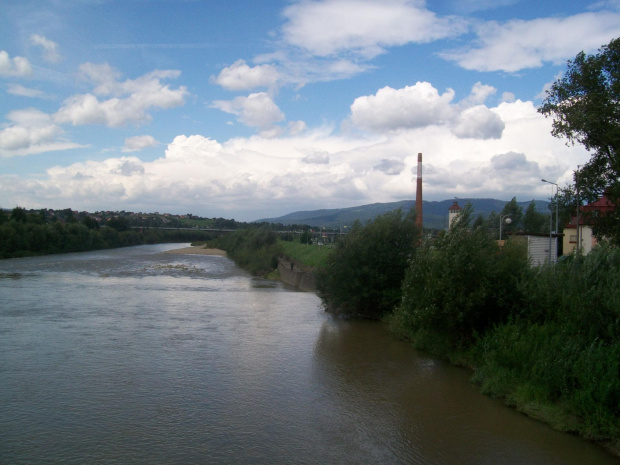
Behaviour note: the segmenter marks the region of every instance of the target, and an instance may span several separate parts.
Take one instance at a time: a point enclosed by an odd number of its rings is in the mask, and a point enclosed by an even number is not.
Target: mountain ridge
[[[336,229],[351,225],[356,220],[365,223],[377,216],[401,208],[404,212],[415,207],[415,200],[403,200],[395,202],[366,204],[358,206],[342,208],[297,211],[279,217],[258,219],[254,222],[280,223],[285,225],[296,224],[303,224]],[[446,229],[448,224],[448,211],[454,202],[458,202],[461,209],[468,203],[472,204],[475,216],[481,214],[485,217],[494,211],[498,214],[509,201],[487,198],[454,198],[440,201],[424,201],[422,206],[424,227],[431,229]],[[542,213],[548,213],[549,201],[535,200],[536,210]],[[517,201],[524,212],[533,200]]]

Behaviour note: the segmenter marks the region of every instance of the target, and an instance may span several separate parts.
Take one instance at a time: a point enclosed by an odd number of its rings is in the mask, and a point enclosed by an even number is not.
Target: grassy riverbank
[[[209,246],[224,249],[241,266],[256,274],[265,274],[277,267],[277,257],[282,256],[316,270],[320,283],[318,293],[328,311],[345,315],[384,318],[395,333],[413,343],[415,347],[475,370],[473,379],[485,394],[503,399],[507,405],[547,423],[556,429],[578,434],[617,451],[620,444],[620,250],[602,243],[586,257],[575,257],[553,266],[532,268],[528,262],[524,244],[513,238],[502,248],[481,228],[472,230],[466,217],[452,229],[434,240],[412,240],[410,220],[394,214],[370,225],[354,227],[342,244],[331,248],[279,241],[273,233],[259,229],[241,232],[209,242]]]

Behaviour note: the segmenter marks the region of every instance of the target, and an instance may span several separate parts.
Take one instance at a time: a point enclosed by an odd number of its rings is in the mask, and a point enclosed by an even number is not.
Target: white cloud
[[[58,48],[58,44],[50,40],[43,36],[37,34],[33,34],[30,36],[30,40],[33,45],[41,46],[44,51],[43,58],[47,61],[51,63],[58,63],[62,58],[59,52]]]
[[[516,99],[516,97],[514,93],[506,91],[507,92],[502,93],[501,101],[504,102],[514,102]]]
[[[482,84],[481,82],[477,82],[472,88],[470,95],[464,100],[463,104],[468,105],[466,106],[483,104],[489,96],[495,94],[497,90],[493,86],[487,85]]]
[[[8,53],[4,50],[0,50],[0,76],[13,77],[24,77],[32,74],[32,68],[30,62],[26,58],[18,56],[11,59]]]
[[[19,84],[9,84],[6,91],[10,94],[20,96],[32,98],[50,98],[46,93],[40,90],[25,87]]]
[[[473,87],[470,95],[458,104],[453,104],[454,92],[451,88],[441,95],[429,82],[418,82],[413,86],[397,89],[386,87],[380,90],[374,95],[358,97],[351,106],[351,123],[362,129],[374,132],[385,132],[434,126],[452,127],[452,133],[460,138],[474,138],[481,139],[500,138],[505,125],[498,114],[481,104],[490,95],[496,92],[495,88],[478,82]]]
[[[592,52],[616,37],[620,36],[620,14],[613,11],[584,13],[568,17],[541,18],[527,21],[523,20],[514,20],[503,23],[493,22],[482,23],[477,30],[478,39],[474,47],[444,52],[441,56],[456,63],[465,69],[481,71],[495,71],[516,72],[523,69],[540,67],[545,63],[561,64],[572,58],[580,51]]]
[[[380,171],[389,176],[394,176],[398,175],[402,172],[405,167],[404,162],[400,160],[396,160],[382,159],[380,163],[374,167],[374,169]]]
[[[66,99],[63,105],[54,116],[54,120],[59,124],[70,123],[74,126],[88,124],[102,124],[112,127],[118,127],[130,123],[142,123],[150,121],[152,118],[148,111],[153,108],[161,108],[166,109],[183,105],[188,94],[185,85],[175,89],[161,83],[160,79],[176,78],[180,75],[180,71],[170,70],[160,70],[149,73],[134,80],[118,81],[119,73],[107,65],[84,64],[80,68],[83,76],[97,85],[93,92],[98,95],[103,96],[113,95],[110,99],[100,101],[97,96],[89,93],[76,95]]]
[[[0,199],[18,199],[21,205],[68,205],[81,209],[100,209],[104,205],[114,208],[140,210],[183,210],[207,216],[220,216],[242,220],[251,220],[303,210],[341,207],[414,198],[415,192],[415,172],[418,151],[424,154],[424,199],[439,200],[456,196],[529,199],[548,196],[548,191],[540,181],[541,177],[555,180],[561,185],[569,181],[576,166],[589,159],[589,154],[581,146],[571,147],[550,136],[551,122],[538,113],[533,102],[503,102],[493,110],[506,125],[500,137],[484,140],[457,137],[448,125],[406,128],[401,131],[363,137],[335,136],[329,128],[307,130],[297,136],[234,138],[222,143],[200,135],[178,136],[168,146],[160,158],[147,162],[132,156],[54,167],[36,181],[26,181],[8,176],[0,176]],[[38,115],[44,123],[46,115]]]
[[[351,106],[351,120],[353,124],[363,129],[373,131],[386,131],[407,128],[413,128],[445,123],[453,118],[453,110],[450,103],[454,97],[454,92],[451,88],[441,95],[429,82],[419,82],[412,86],[407,86],[402,89],[395,89],[386,86],[374,95],[357,97]]]
[[[0,157],[8,157],[21,156],[51,151],[77,148],[81,146],[61,139],[63,132],[62,128],[54,123],[49,115],[35,109],[28,109],[24,110],[16,110],[9,113],[7,117],[12,123],[0,131]]]
[[[230,101],[225,101],[219,100],[212,103],[212,107],[237,116],[239,121],[248,126],[259,128],[263,130],[271,129],[275,123],[284,120],[284,115],[268,94],[263,91],[258,93],[253,93],[246,97],[242,96],[237,97]]]
[[[139,135],[141,136],[136,136],[125,139],[125,144],[122,150],[124,152],[131,152],[143,150],[144,148],[153,147],[159,145],[159,143],[153,136],[147,135]]]
[[[290,135],[294,136],[298,135],[304,131],[305,131],[307,127],[305,122],[300,120],[298,121],[290,121],[288,124],[288,130]]]
[[[491,139],[496,139],[500,138],[505,126],[499,115],[483,105],[477,105],[462,112],[456,119],[455,124],[452,130],[453,134],[460,138]]]
[[[223,69],[217,77],[211,77],[211,82],[215,83],[228,90],[235,91],[251,90],[260,87],[271,88],[275,86],[280,78],[279,74],[275,66],[268,64],[260,65],[253,67],[248,66],[244,60],[238,60],[232,65]]]
[[[403,45],[411,42],[424,43],[462,33],[466,28],[464,21],[453,17],[441,18],[423,7],[423,2],[407,0],[324,0],[320,1],[304,1],[293,4],[284,9],[283,16],[288,20],[282,30],[285,42],[317,56],[329,56],[344,52],[350,52],[367,59],[383,53],[386,47]]]

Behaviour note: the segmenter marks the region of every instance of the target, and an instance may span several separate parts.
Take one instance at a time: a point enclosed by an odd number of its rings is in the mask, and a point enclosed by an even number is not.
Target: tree
[[[525,231],[533,233],[541,233],[545,232],[545,226],[548,222],[546,215],[541,213],[536,210],[536,204],[534,200],[528,205],[528,206],[524,215],[523,220],[524,227]]]
[[[473,210],[471,204],[467,204],[460,213],[452,227],[434,241],[426,241],[416,249],[403,281],[402,298],[390,321],[392,328],[420,344],[429,343],[433,339],[455,345],[471,343],[477,333],[481,333],[486,329],[509,318],[513,310],[520,307],[521,297],[518,284],[521,277],[530,270],[524,242],[516,240],[508,240],[505,246],[500,249],[493,233],[481,228],[469,230]],[[426,347],[432,351],[441,352],[441,347]]]
[[[99,224],[95,219],[90,216],[84,216],[81,223],[89,229],[99,229]]]
[[[561,79],[554,82],[538,111],[548,117],[554,117],[552,135],[559,138],[567,138],[569,144],[580,143],[591,153],[591,158],[580,170],[575,180],[578,184],[581,199],[592,202],[606,191],[617,206],[620,198],[620,37],[599,48],[598,54],[588,55],[581,51],[573,60],[568,61],[567,70]],[[606,236],[620,243],[620,209],[617,209],[593,228],[598,237]]]
[[[501,217],[508,217],[512,220],[509,224],[504,221],[502,228],[504,232],[511,232],[519,230],[522,226],[523,211],[521,207],[517,203],[516,197],[513,197],[510,202],[506,204],[500,213]]]
[[[27,219],[27,214],[25,209],[20,207],[15,207],[12,211],[10,219],[16,222],[18,222],[25,223]]]
[[[415,213],[412,211],[405,215],[400,209],[379,216],[365,225],[356,220],[348,234],[331,250],[325,267],[316,273],[317,292],[328,312],[345,315],[377,319],[392,311],[400,300],[401,294],[401,284],[416,244],[419,240],[419,231],[415,225]]]

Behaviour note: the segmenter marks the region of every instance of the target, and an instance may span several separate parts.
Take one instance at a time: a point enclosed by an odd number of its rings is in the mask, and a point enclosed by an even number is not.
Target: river
[[[324,312],[315,294],[295,291],[282,284],[251,277],[225,257],[163,253],[186,245],[162,244],[101,251],[0,261],[0,464],[589,464],[616,464],[620,461],[598,446],[571,435],[555,431],[480,394],[469,381],[471,373],[414,350],[411,345],[396,339],[378,322],[337,320]]]

